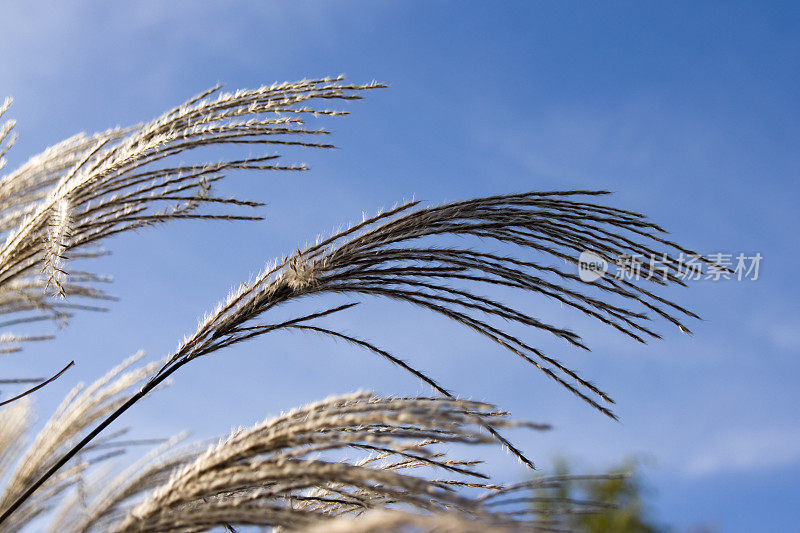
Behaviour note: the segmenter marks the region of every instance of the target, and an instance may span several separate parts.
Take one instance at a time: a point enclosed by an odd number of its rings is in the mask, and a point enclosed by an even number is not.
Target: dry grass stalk
[[[8,120],[0,124],[0,171],[6,166],[6,159],[4,157],[16,141],[16,134],[12,132],[16,122],[12,120]],[[10,107],[12,103],[12,98],[5,98],[3,102],[0,106],[0,118],[4,117],[3,116]]]
[[[521,523],[544,528],[557,527],[558,522],[531,522],[521,515],[494,509],[504,503],[496,498],[530,487],[499,487],[483,481],[470,462],[457,462],[428,450],[435,441],[478,443],[498,439],[526,464],[533,465],[494,429],[509,423],[488,406],[458,400],[433,378],[366,340],[323,326],[316,320],[356,305],[352,302],[278,322],[265,320],[266,312],[300,298],[327,293],[390,298],[436,312],[472,329],[523,359],[604,414],[614,417],[610,396],[570,368],[511,332],[510,323],[552,335],[577,348],[588,349],[578,334],[491,297],[478,295],[476,287],[505,287],[554,299],[640,342],[659,336],[648,323],[654,313],[686,331],[685,320],[696,315],[659,295],[648,285],[679,284],[677,253],[697,255],[666,238],[662,229],[639,214],[595,202],[605,191],[549,191],[486,197],[428,207],[410,201],[352,226],[274,263],[249,283],[241,286],[215,309],[163,364],[103,381],[69,398],[18,463],[0,500],[0,530],[14,531],[47,509],[66,487],[75,485],[88,464],[80,459],[112,422],[190,361],[278,329],[307,332],[345,340],[387,359],[429,384],[443,399],[382,399],[367,395],[332,399],[242,431],[200,454],[188,451],[148,464],[139,476],[119,477],[83,510],[67,504],[58,516],[79,531],[198,531],[225,524],[258,524],[294,528],[317,525],[318,520],[403,503],[412,513],[371,516],[343,527],[359,527],[382,520],[388,531],[407,525],[445,529],[467,515],[488,526],[515,527]],[[301,118],[309,114],[342,115],[306,106],[312,100],[358,98],[358,92],[378,85],[344,85],[339,78],[280,84],[213,97],[217,87],[145,125],[69,139],[0,179],[0,277],[0,314],[13,315],[2,326],[46,320],[65,321],[75,309],[96,309],[72,298],[108,299],[98,285],[106,280],[91,273],[65,269],[70,260],[97,256],[96,243],[117,233],[173,219],[253,219],[225,208],[253,207],[261,204],[212,196],[212,186],[228,169],[300,170],[304,167],[276,165],[274,155],[209,164],[170,164],[176,154],[209,145],[246,143],[331,147],[314,139],[326,131],[306,129]],[[574,265],[585,250],[612,262],[624,255],[639,254],[659,258],[666,271],[652,272],[646,263],[640,268],[646,282],[604,277],[591,286],[580,281]],[[435,480],[403,472],[414,467],[433,468],[479,480]],[[376,452],[360,462],[332,461],[325,456],[348,449]],[[17,351],[20,342],[50,337],[2,334],[0,351]],[[25,427],[25,411],[7,411],[16,420],[0,443],[10,442]],[[459,243],[466,238],[488,242],[511,252],[478,251]],[[0,157],[11,144],[13,124],[0,128]],[[480,498],[469,498],[452,491],[453,486],[490,491]],[[43,290],[51,286],[69,301],[53,298]],[[147,380],[135,393],[124,392],[147,376]]]
[[[133,369],[128,368],[144,355],[139,352],[87,387],[80,384],[71,391],[28,446],[24,446],[26,434],[31,418],[27,399],[13,403],[0,412],[1,425],[0,436],[0,475],[10,470],[0,493],[0,510],[4,510],[74,445],[88,428],[116,409],[129,397],[132,388],[138,385],[158,368],[158,362]],[[90,460],[78,456],[57,473],[49,478],[35,498],[29,499],[0,525],[0,531],[17,532],[23,526],[49,509],[65,490],[78,482],[82,473],[88,466]],[[86,452],[91,452],[93,447],[87,447]]]
[[[108,297],[97,284],[105,280],[89,273],[72,272],[67,277],[67,264],[71,259],[91,257],[103,252],[94,247],[110,235],[174,219],[254,220],[260,217],[240,213],[239,208],[256,207],[261,203],[214,196],[212,186],[232,169],[304,171],[304,165],[281,165],[275,153],[252,158],[223,160],[216,163],[175,161],[180,153],[184,157],[211,145],[332,147],[319,139],[329,132],[304,125],[306,116],[335,116],[347,113],[318,107],[316,101],[359,99],[358,93],[380,85],[347,85],[339,78],[324,78],[223,93],[216,86],[152,121],[126,129],[115,129],[90,136],[80,134],[39,154],[0,180],[0,286],[0,314],[14,315],[4,326],[52,319],[62,324],[75,310],[97,308],[72,299],[68,301],[54,300],[46,289],[51,287],[61,296],[104,300]],[[0,127],[0,160],[13,142],[11,121]],[[7,339],[15,350],[20,342],[34,339],[17,336]],[[9,99],[0,108],[0,116],[10,106]]]
[[[179,447],[178,444],[185,439],[186,434],[181,434],[152,449],[149,453],[123,470],[116,472],[109,468],[85,478],[82,490],[74,490],[69,496],[65,497],[50,521],[53,533],[99,530],[103,531],[111,524],[123,519],[133,499],[138,497],[168,482],[174,471],[188,463],[204,450],[205,446],[198,445]]]
[[[452,282],[509,287],[552,298],[612,327],[638,341],[660,336],[649,328],[647,311],[652,311],[688,332],[682,318],[696,315],[633,282],[604,276],[593,286],[580,282],[573,269],[581,252],[587,249],[610,259],[632,251],[662,255],[673,270],[664,282],[657,276],[648,281],[655,284],[682,283],[674,274],[678,262],[653,247],[660,246],[687,253],[693,253],[658,235],[664,231],[638,214],[580,200],[582,196],[603,195],[603,191],[569,191],[561,192],[538,192],[483,198],[418,209],[417,202],[408,202],[353,226],[274,264],[249,283],[241,286],[203,320],[195,334],[185,340],[160,373],[230,345],[274,330],[299,330],[341,338],[368,349],[405,368],[443,394],[448,392],[431,378],[384,351],[354,337],[314,325],[313,319],[347,309],[351,303],[276,324],[257,321],[264,312],[301,297],[326,293],[380,296],[407,302],[441,314],[481,334],[514,353],[605,414],[614,415],[602,402],[613,403],[608,395],[568,367],[487,320],[492,318],[517,323],[557,336],[573,346],[588,349],[576,333],[538,319],[490,297],[482,297],[467,288],[453,287]],[[443,246],[435,239],[450,235],[478,237],[557,259],[556,266],[465,248]],[[596,288],[622,301],[618,305],[590,294]]]
[[[643,342],[642,336],[659,336],[645,325],[649,317],[644,313],[589,296],[585,284],[569,285],[577,276],[562,266],[554,267],[497,254],[423,243],[444,235],[473,236],[536,251],[574,265],[579,253],[587,249],[610,259],[626,252],[653,253],[667,258],[667,264],[677,270],[677,261],[651,247],[660,245],[693,254],[657,234],[664,231],[638,214],[576,199],[583,195],[598,196],[605,192],[567,191],[563,192],[535,192],[475,199],[416,210],[417,202],[409,202],[353,226],[287,258],[262,272],[252,283],[242,285],[201,322],[196,332],[186,339],[144,387],[113,412],[24,493],[19,499],[27,498],[47,476],[61,466],[121,414],[184,364],[236,343],[278,330],[308,331],[350,341],[400,365],[448,398],[450,393],[430,377],[380,348],[347,334],[316,325],[313,320],[350,308],[352,303],[273,324],[258,320],[267,311],[298,298],[325,293],[382,296],[411,303],[442,314],[480,333],[521,357],[604,414],[615,416],[602,402],[612,402],[607,394],[558,361],[487,321],[486,316],[518,323],[554,335],[575,346],[586,348],[577,334],[543,322],[498,301],[447,285],[449,281],[477,282],[510,287],[554,298]],[[654,311],[685,330],[679,315],[695,315],[630,281],[601,278],[597,287],[631,305]],[[524,463],[533,468],[532,462],[491,427],[486,427]],[[682,283],[672,272],[664,281],[655,276],[649,280],[655,284]],[[554,282],[544,279],[542,272],[555,277]]]
[[[30,388],[15,396],[0,402],[0,406],[4,406],[11,403],[18,401],[24,397],[29,395],[44,387],[50,383],[56,380],[74,365],[74,361],[70,361],[63,369],[48,379],[17,379],[3,380],[10,383],[16,383],[37,382],[38,384]]]
[[[82,507],[73,499],[59,514],[53,530],[68,533],[88,533],[93,531],[134,532],[204,531],[222,525],[258,525],[292,529],[340,516],[355,517],[367,510],[397,507],[417,512],[457,514],[463,518],[480,519],[483,524],[509,527],[536,524],[524,505],[498,511],[483,503],[489,499],[457,492],[454,487],[475,487],[488,495],[505,493],[500,487],[490,484],[487,477],[475,469],[476,461],[454,461],[434,448],[444,443],[484,444],[496,441],[481,430],[489,423],[495,426],[512,425],[505,414],[489,404],[442,398],[381,398],[367,392],[326,399],[238,431],[202,452],[195,448],[166,454],[129,476],[118,476],[116,480],[98,479],[105,489],[92,491],[97,496]],[[445,473],[447,480],[437,479],[436,472]]]

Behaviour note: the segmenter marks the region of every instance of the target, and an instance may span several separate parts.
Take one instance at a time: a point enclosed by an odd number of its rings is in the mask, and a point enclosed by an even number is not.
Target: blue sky
[[[78,131],[94,131],[147,119],[219,81],[230,89],[343,72],[353,81],[379,80],[391,86],[347,107],[352,116],[327,121],[339,151],[288,153],[287,160],[307,162],[313,170],[302,175],[236,175],[221,186],[224,192],[266,201],[265,222],[239,225],[180,224],[115,239],[97,269],[115,275],[114,293],[122,298],[107,315],[81,316],[53,342],[3,359],[4,374],[45,374],[74,357],[79,366],[37,398],[43,417],[75,381],[92,379],[140,348],[154,359],[170,352],[203,312],[266,262],[339,225],[411,196],[431,202],[526,190],[600,188],[614,190],[613,205],[645,212],[698,252],[762,253],[761,278],[753,282],[700,282],[673,295],[703,317],[691,338],[660,322],[665,341],[640,346],[545,301],[522,302],[534,313],[555,317],[582,333],[594,351],[579,354],[547,339],[535,339],[616,395],[621,423],[606,420],[520,362],[460,328],[410,308],[373,301],[332,322],[415,362],[462,394],[493,401],[521,418],[554,423],[551,433],[514,433],[515,441],[542,466],[562,454],[591,470],[634,456],[646,457],[657,517],[681,529],[704,523],[724,531],[793,530],[800,526],[796,496],[800,491],[800,307],[797,303],[800,113],[800,9],[784,3],[507,2],[500,4],[469,2],[221,2],[53,3],[9,1],[0,15],[0,94],[14,95],[20,141],[9,155],[10,166]],[[255,341],[185,369],[173,384],[121,420],[142,437],[166,436],[188,427],[199,437],[217,435],[309,400],[366,387],[389,393],[427,393],[420,383],[370,356],[320,339],[286,335]],[[525,474],[509,456],[486,452],[497,474],[514,480]]]

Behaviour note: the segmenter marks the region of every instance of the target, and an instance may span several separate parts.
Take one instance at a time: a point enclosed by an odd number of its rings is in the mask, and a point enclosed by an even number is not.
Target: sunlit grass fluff
[[[661,287],[680,283],[680,255],[699,256],[666,236],[663,229],[640,214],[602,203],[605,191],[577,190],[506,194],[433,205],[407,201],[297,249],[236,288],[199,322],[198,327],[158,362],[131,369],[136,355],[87,388],[76,387],[39,431],[32,436],[30,394],[65,374],[72,363],[48,380],[8,379],[6,383],[37,383],[33,388],[0,401],[0,533],[39,527],[46,517],[55,532],[191,532],[250,525],[286,531],[474,531],[559,530],[564,514],[602,510],[600,502],[540,500],[529,506],[530,488],[569,483],[569,478],[539,478],[509,486],[478,470],[478,455],[455,459],[450,445],[503,445],[524,464],[534,464],[499,431],[511,425],[545,430],[545,425],[515,423],[491,404],[461,399],[457,386],[378,346],[365,332],[343,332],[321,321],[377,296],[443,316],[521,359],[601,413],[614,418],[611,396],[557,357],[536,346],[540,335],[556,337],[566,350],[589,348],[576,332],[501,298],[510,291],[554,300],[638,342],[661,337],[651,319],[660,318],[687,332],[694,313],[658,294]],[[0,353],[17,352],[24,342],[50,340],[51,333],[15,333],[10,329],[48,320],[63,326],[75,311],[103,309],[98,303],[111,298],[102,288],[108,277],[72,268],[74,261],[104,254],[98,245],[115,234],[177,219],[254,220],[260,216],[241,211],[262,203],[218,196],[213,187],[229,170],[305,170],[303,165],[277,163],[278,154],[210,162],[198,160],[198,148],[214,145],[329,148],[325,130],[306,127],[306,117],[345,114],[319,106],[324,101],[355,99],[380,84],[349,85],[341,78],[324,78],[224,93],[217,86],[147,123],[90,135],[79,134],[41,153],[0,179],[0,316]],[[168,439],[128,469],[111,468],[108,460],[127,449],[122,430],[108,431],[113,422],[199,357],[221,356],[227,347],[278,331],[312,333],[348,343],[395,364],[428,385],[435,397],[387,397],[365,392],[333,397],[236,431],[215,443],[181,444],[183,438]],[[576,266],[584,251],[611,263],[628,254],[659,257],[659,269],[641,263],[639,280],[602,276],[590,285],[580,280]],[[274,311],[294,301],[321,295],[339,297],[314,312],[277,315]],[[0,125],[0,169],[15,139],[12,120]],[[8,99],[0,107],[0,117],[10,108]]]

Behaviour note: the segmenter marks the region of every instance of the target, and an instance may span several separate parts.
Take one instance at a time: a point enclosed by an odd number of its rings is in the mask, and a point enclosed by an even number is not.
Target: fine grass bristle
[[[381,87],[377,84],[356,85],[343,83],[342,78],[324,78],[223,93],[218,85],[149,122],[123,129],[117,128],[93,135],[80,134],[48,149],[0,179],[0,256],[0,314],[13,314],[17,323],[52,320],[62,324],[75,311],[97,307],[78,303],[80,298],[108,299],[92,275],[72,275],[68,263],[75,257],[87,258],[100,252],[94,247],[111,235],[177,219],[226,220],[259,220],[261,216],[243,211],[263,203],[215,196],[212,187],[231,170],[305,171],[304,165],[278,163],[279,154],[270,153],[248,158],[193,162],[201,148],[223,145],[268,149],[283,147],[332,148],[331,144],[317,140],[329,133],[323,129],[311,129],[304,124],[308,116],[338,116],[346,113],[318,106],[325,101],[357,99],[362,91]],[[13,143],[13,121],[0,126],[0,160]],[[0,117],[12,103],[8,98],[0,108]],[[60,296],[55,302],[45,288]],[[71,295],[69,302],[59,301]]]
[[[249,282],[239,284],[163,360],[131,369],[141,353],[127,360],[88,387],[76,386],[38,432],[32,434],[31,394],[60,378],[73,363],[47,380],[4,378],[3,384],[37,383],[30,389],[0,402],[0,533],[36,527],[49,517],[53,532],[194,532],[250,526],[309,532],[404,531],[561,531],[564,515],[602,511],[602,502],[540,497],[531,505],[532,489],[563,487],[573,477],[537,477],[517,485],[500,484],[478,469],[480,455],[455,459],[448,445],[500,444],[531,469],[534,463],[498,431],[506,427],[550,428],[544,424],[516,423],[494,405],[461,399],[450,384],[367,340],[368,332],[347,333],[323,321],[377,296],[449,318],[524,361],[601,413],[616,419],[609,394],[537,345],[543,337],[558,339],[566,349],[589,350],[579,333],[502,299],[509,292],[552,300],[638,342],[661,338],[651,319],[662,318],[686,332],[695,314],[658,293],[661,288],[682,283],[680,268],[683,255],[702,257],[666,237],[663,229],[640,214],[602,203],[607,190],[533,191],[470,199],[438,205],[405,202],[341,230],[274,262]],[[306,126],[307,117],[345,115],[319,106],[325,101],[354,99],[381,84],[348,84],[338,77],[283,83],[225,94],[216,86],[149,122],[90,135],[79,134],[43,152],[0,179],[0,311],[0,354],[19,351],[25,342],[50,340],[53,335],[15,334],[4,329],[48,321],[64,326],[76,311],[105,310],[107,277],[78,269],[75,262],[105,255],[99,245],[113,235],[177,219],[259,220],[250,210],[262,202],[217,196],[214,187],[229,170],[302,171],[303,165],[279,164],[275,153],[212,163],[198,159],[198,148],[217,145],[328,148],[327,131]],[[142,459],[125,470],[95,468],[138,444],[154,444],[152,439],[124,441],[125,429],[107,432],[115,421],[194,359],[221,354],[226,347],[279,331],[311,333],[347,343],[389,361],[428,385],[437,397],[382,397],[368,392],[332,397],[237,431],[215,443],[180,444],[184,436],[164,440]],[[625,256],[658,257],[659,263],[639,264],[639,280],[605,275],[588,284],[577,272],[583,252],[613,264]],[[346,299],[318,310],[277,318],[277,308],[322,294]],[[0,125],[0,169],[14,140],[13,120]],[[12,103],[8,98],[0,107],[1,118]]]

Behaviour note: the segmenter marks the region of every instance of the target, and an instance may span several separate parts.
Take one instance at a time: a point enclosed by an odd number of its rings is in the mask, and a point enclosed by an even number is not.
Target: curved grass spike
[[[323,102],[358,99],[363,91],[383,86],[378,84],[347,84],[339,77],[281,83],[224,94],[218,85],[151,121],[124,129],[117,128],[89,136],[80,134],[48,149],[0,179],[0,314],[14,315],[5,324],[54,320],[61,326],[75,310],[100,308],[75,302],[84,299],[109,299],[98,285],[102,278],[70,271],[70,260],[104,254],[95,245],[116,234],[176,219],[227,220],[258,220],[262,218],[242,211],[262,203],[213,195],[213,186],[230,171],[245,170],[303,171],[305,165],[280,164],[276,153],[208,162],[199,157],[200,148],[229,145],[250,150],[293,146],[328,149],[334,145],[320,141],[329,131],[306,126],[308,117],[346,115],[345,111],[332,110],[319,106]],[[13,144],[13,120],[0,125],[0,168],[5,163],[2,157]],[[0,107],[0,117],[12,103],[8,99]],[[52,298],[48,287],[63,298]],[[60,300],[71,295],[69,303]]]
[[[125,431],[107,434],[82,448],[81,453],[68,454],[87,430],[113,412],[130,397],[131,392],[158,368],[158,362],[136,368],[129,368],[144,355],[140,352],[128,359],[88,386],[79,384],[70,391],[51,417],[47,420],[27,447],[22,445],[25,439],[24,431],[15,432],[11,443],[3,436],[14,424],[15,413],[23,412],[28,403],[23,399],[4,408],[0,414],[0,474],[4,474],[4,483],[0,492],[0,509],[5,509],[17,502],[16,511],[5,518],[0,525],[0,533],[20,531],[24,525],[45,513],[66,490],[79,484],[83,473],[92,464],[106,460],[119,454],[125,442],[117,440]],[[34,498],[19,499],[29,488],[49,472]],[[71,458],[65,462],[59,462],[67,453]],[[94,453],[113,448],[110,453]],[[54,469],[55,464],[61,465]]]
[[[661,285],[676,281],[677,263],[661,245],[680,251],[684,249],[655,235],[663,230],[638,214],[576,199],[605,195],[605,191],[551,191],[487,197],[429,207],[418,207],[418,202],[409,202],[367,219],[273,264],[248,284],[243,284],[202,321],[194,334],[186,338],[142,389],[110,415],[59,462],[65,463],[122,413],[185,364],[239,342],[281,329],[309,331],[349,341],[384,357],[422,379],[445,396],[450,392],[424,373],[364,341],[338,331],[316,325],[313,320],[348,309],[349,303],[275,324],[260,320],[269,310],[297,299],[325,293],[381,296],[415,305],[441,314],[485,336],[538,369],[602,413],[615,417],[606,404],[613,402],[607,394],[561,362],[506,331],[500,323],[519,323],[534,331],[556,336],[570,345],[587,349],[576,333],[528,315],[524,311],[488,297],[480,296],[467,287],[454,287],[452,283],[500,285],[555,299],[643,342],[643,336],[656,336],[647,326],[647,309],[657,309],[659,314],[682,326],[688,312],[634,283],[601,278],[597,287],[620,302],[613,305],[590,295],[593,285],[576,282],[568,267],[577,263],[579,253],[587,250],[610,259],[634,249],[664,257],[673,275],[641,281]],[[554,267],[493,253],[442,245],[440,239],[449,235],[476,237],[515,247],[527,254],[534,250],[543,258],[555,258]],[[620,238],[603,242],[594,237],[599,231],[612,232]],[[504,440],[514,454],[529,466],[533,465],[521,452]],[[34,483],[21,498],[22,502],[39,486]],[[14,511],[12,505],[0,519]]]
[[[658,287],[681,282],[677,254],[698,255],[664,237],[664,230],[637,213],[596,202],[606,191],[545,191],[494,196],[425,207],[409,201],[338,232],[277,261],[247,284],[242,285],[210,313],[133,395],[118,397],[71,430],[68,446],[52,446],[46,459],[20,477],[0,505],[0,523],[4,528],[32,509],[30,497],[38,490],[46,490],[81,453],[94,447],[101,432],[185,364],[243,341],[278,330],[309,332],[345,341],[386,359],[418,378],[453,402],[451,392],[423,371],[358,336],[318,323],[318,319],[346,310],[367,295],[387,298],[441,314],[490,340],[537,369],[602,413],[614,418],[609,395],[567,365],[537,348],[528,333],[550,334],[571,347],[589,350],[578,334],[491,295],[493,288],[503,287],[557,301],[639,342],[660,336],[650,324],[650,312],[689,332],[686,321],[697,316],[658,294]],[[257,220],[238,211],[261,203],[214,196],[212,187],[229,170],[304,170],[303,165],[277,165],[274,154],[217,162],[174,162],[175,156],[209,145],[268,145],[331,148],[319,139],[328,132],[303,125],[307,115],[340,115],[345,113],[317,108],[313,102],[352,99],[380,84],[348,85],[339,78],[323,78],[222,94],[217,86],[148,123],[89,136],[78,135],[38,155],[0,181],[0,314],[10,314],[3,327],[47,320],[65,322],[75,310],[100,309],[73,299],[110,299],[98,285],[108,280],[98,275],[68,269],[71,260],[104,254],[95,245],[115,234],[174,219]],[[580,253],[588,251],[612,263],[625,254],[657,256],[664,271],[641,264],[642,280],[615,279],[607,276],[587,285],[575,274]],[[345,295],[349,302],[277,323],[268,320],[270,310],[298,299],[324,294]],[[480,423],[527,465],[533,463],[496,432],[490,416]],[[19,342],[50,338],[43,336],[1,334],[0,340],[15,351]],[[0,159],[13,142],[11,122],[0,127]],[[69,300],[54,299],[43,291],[49,284]],[[470,245],[480,241],[486,249],[475,250]]]
[[[493,484],[478,468],[481,461],[453,459],[443,445],[459,443],[471,446],[496,443],[481,430],[487,425],[543,428],[538,425],[512,422],[507,414],[488,404],[456,399],[413,397],[378,397],[371,393],[357,393],[325,399],[239,430],[211,445],[176,447],[166,445],[132,467],[114,476],[100,476],[88,482],[84,500],[77,494],[63,504],[50,528],[60,533],[201,531],[217,527],[252,525],[293,530],[305,526],[323,526],[338,518],[351,518],[368,511],[386,509],[400,503],[407,512],[467,517],[487,527],[494,526],[510,531],[545,529],[555,515],[592,511],[596,504],[588,501],[541,501],[553,514],[542,519],[531,505],[530,487],[557,486],[570,480],[540,476],[523,485],[509,486]]]

